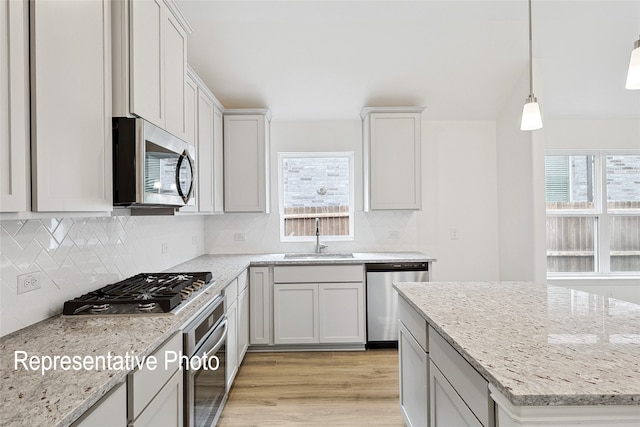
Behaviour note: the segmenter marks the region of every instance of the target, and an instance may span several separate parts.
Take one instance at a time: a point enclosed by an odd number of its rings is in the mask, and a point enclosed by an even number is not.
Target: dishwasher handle
[[[403,271],[428,271],[428,262],[399,262],[395,263],[391,263],[379,263],[365,264],[366,272],[380,272]]]

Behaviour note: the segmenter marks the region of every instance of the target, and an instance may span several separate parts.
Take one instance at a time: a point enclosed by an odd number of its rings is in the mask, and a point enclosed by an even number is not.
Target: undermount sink
[[[291,253],[289,254],[285,254],[284,257],[286,259],[313,259],[334,258],[353,258],[353,253]]]

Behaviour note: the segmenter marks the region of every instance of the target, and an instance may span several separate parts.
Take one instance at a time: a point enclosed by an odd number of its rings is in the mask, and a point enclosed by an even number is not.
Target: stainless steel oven
[[[227,333],[227,322],[224,305],[225,296],[221,295],[216,299],[184,329],[183,334],[184,353],[185,357],[183,362],[184,380],[185,427],[206,427],[215,426],[221,413],[226,400],[226,376],[225,349]]]

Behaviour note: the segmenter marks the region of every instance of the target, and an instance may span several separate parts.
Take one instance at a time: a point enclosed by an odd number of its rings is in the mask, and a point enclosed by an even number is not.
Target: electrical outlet
[[[457,228],[451,228],[450,231],[450,237],[452,240],[456,240],[460,238],[459,232]]]
[[[397,240],[400,238],[399,231],[397,230],[391,230],[387,232],[387,238],[391,240]]]
[[[235,233],[234,236],[234,241],[246,241],[246,239],[247,233]]]
[[[169,250],[169,244],[167,243],[162,243],[161,246],[161,252],[162,254],[166,254]]]
[[[39,289],[41,288],[41,281],[40,272],[34,272],[17,276],[17,293],[21,294]]]

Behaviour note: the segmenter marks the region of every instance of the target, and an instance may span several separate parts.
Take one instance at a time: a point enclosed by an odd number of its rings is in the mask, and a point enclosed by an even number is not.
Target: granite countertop
[[[65,356],[116,356],[135,355],[141,358],[150,354],[200,312],[232,280],[250,265],[363,263],[401,261],[433,261],[434,259],[419,253],[384,253],[354,254],[354,258],[285,259],[284,254],[216,255],[204,255],[165,270],[174,272],[211,271],[216,281],[177,314],[165,314],[141,316],[55,316],[0,338],[0,423],[4,426],[32,425],[45,426],[68,426],[117,384],[124,381],[130,370],[72,370],[51,369],[42,374],[40,370],[26,370],[21,366],[15,369],[16,352],[26,352],[28,357],[37,356],[41,361],[46,356],[53,358]]]
[[[395,286],[405,298],[486,380],[500,391],[514,406],[602,405],[640,405],[640,305],[589,293],[560,287],[521,282],[433,282],[429,283],[400,283]]]

